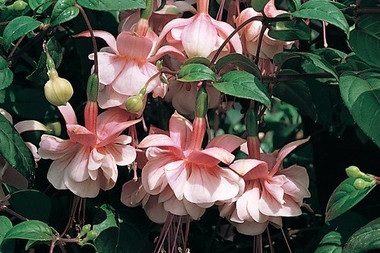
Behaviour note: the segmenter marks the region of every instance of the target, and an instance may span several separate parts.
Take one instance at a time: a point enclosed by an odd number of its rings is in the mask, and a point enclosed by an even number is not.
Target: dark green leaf
[[[354,183],[357,178],[348,178],[341,182],[331,195],[327,204],[325,220],[327,222],[332,220],[347,211],[354,206],[368,194],[377,184],[373,184],[373,186],[364,188],[360,190],[354,187]]]
[[[119,232],[119,228],[117,227],[109,227],[101,232],[94,241],[95,246],[97,250],[97,252],[102,253],[115,253],[117,252],[116,247],[118,243]]]
[[[365,134],[380,147],[380,134],[379,130],[380,122],[380,73],[368,71],[366,72],[362,72],[359,76],[352,72],[347,72],[342,75],[339,82],[342,97],[345,104],[346,105],[355,121]]]
[[[5,28],[3,34],[3,38],[4,46],[7,47],[14,41],[39,27],[42,23],[29,16],[20,16],[10,21],[6,27]]]
[[[13,73],[9,68],[7,62],[4,58],[0,56],[0,90],[7,88],[12,83],[13,79]]]
[[[318,247],[314,253],[338,253],[342,252],[342,240],[341,242],[342,237],[340,233],[336,231],[331,231],[324,236],[320,242]]]
[[[196,63],[202,64],[208,66],[210,64],[210,60],[204,57],[196,56],[194,57],[192,57],[186,60],[183,65],[186,65]]]
[[[25,144],[23,140],[19,134],[14,128],[8,120],[0,113],[0,154],[6,159],[8,163],[29,180],[34,168],[34,160],[32,155],[30,151]]]
[[[181,82],[194,82],[210,80],[212,81],[216,81],[216,74],[208,67],[202,64],[196,63],[191,63],[193,64],[189,64],[182,66],[178,73],[178,78],[177,80]]]
[[[61,24],[70,20],[74,19],[79,13],[79,9],[76,7],[75,6],[71,6],[62,11],[59,16],[56,17],[51,23],[52,26],[56,25]]]
[[[260,70],[253,60],[241,54],[236,53],[232,53],[226,55],[222,57],[216,62],[215,67],[219,72],[223,67],[227,65],[231,65],[239,67],[240,69],[248,72],[259,78],[261,78],[261,72]]]
[[[46,222],[48,221],[51,209],[51,203],[49,197],[45,194],[36,190],[28,189],[26,190],[21,190],[13,193],[9,201],[12,207],[16,212],[29,219],[41,220]]]
[[[231,71],[222,76],[219,83],[213,83],[213,86],[218,90],[226,94],[233,96],[242,98],[251,99],[259,102],[269,108],[271,107],[271,103],[269,93],[267,88],[258,78],[247,72],[243,71]]]
[[[103,204],[100,208],[96,208],[98,209],[95,214],[93,224],[93,230],[97,232],[98,236],[99,235],[105,230],[112,227],[118,227],[116,222],[117,218],[115,212],[112,208],[112,207],[106,204]],[[95,243],[96,245],[96,241],[95,239]]]
[[[45,11],[48,7],[54,3],[54,0],[29,0],[29,2],[28,2],[31,9],[36,11],[37,13],[41,13]]]
[[[311,32],[310,28],[309,27],[304,20],[300,19],[292,19],[294,20],[278,22],[274,22],[269,25],[269,30],[268,35],[273,38],[276,39],[284,41],[303,40],[310,40]]]
[[[135,9],[146,8],[145,1],[141,0],[78,0],[78,4],[79,4],[84,7],[89,9],[101,11],[115,11],[128,10]]]
[[[50,241],[52,240],[54,236],[54,232],[51,227],[46,224],[46,223],[36,220],[29,220],[20,223],[15,226],[8,231],[5,236],[4,239],[22,239],[40,241]]]
[[[321,20],[336,26],[341,29],[348,34],[349,30],[349,26],[345,17],[341,11],[333,4],[328,1],[320,0],[312,0],[306,2],[302,4],[300,9],[292,13],[291,12],[292,16],[300,18]]]
[[[252,0],[251,3],[251,5],[255,11],[259,12],[263,11],[265,6],[269,1],[270,0]]]
[[[349,41],[351,47],[354,52],[361,58],[369,64],[380,68],[380,16],[377,14],[370,15],[360,15],[358,21],[355,26],[355,29],[350,32]]]
[[[380,250],[380,218],[377,218],[361,228],[354,233],[347,241],[343,249],[343,253],[363,253],[368,252],[372,250]]]

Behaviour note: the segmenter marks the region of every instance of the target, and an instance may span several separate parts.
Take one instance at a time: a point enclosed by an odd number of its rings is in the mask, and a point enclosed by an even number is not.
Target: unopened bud
[[[62,128],[61,123],[57,121],[58,122],[54,122],[46,124],[47,132],[54,135],[59,136],[61,135]]]
[[[354,181],[353,186],[358,190],[362,190],[370,186],[371,186],[371,182],[368,182],[360,178],[358,178]]]
[[[85,238],[80,242],[83,244],[84,244],[95,239],[97,236],[97,235],[96,231],[92,230],[91,229],[88,233],[87,231],[87,234]]]
[[[370,179],[371,181],[372,177],[371,176],[367,174],[362,172],[357,166],[348,166],[350,167],[346,168],[346,173],[348,177],[361,178],[366,179]]]
[[[15,1],[12,5],[7,6],[7,9],[11,10],[20,11],[24,10],[28,4],[28,3],[25,2],[21,0],[19,0]]]
[[[83,226],[80,232],[79,236],[80,238],[86,235],[91,229],[91,224],[87,224]]]
[[[98,75],[94,74],[91,74],[88,79],[87,84],[86,92],[87,94],[87,98],[89,101],[96,102],[97,100],[98,92],[99,80]]]
[[[44,91],[46,99],[52,104],[56,106],[67,105],[65,104],[69,101],[73,94],[73,89],[69,81],[63,78],[59,78],[57,71],[54,69],[48,71],[49,79],[46,83],[44,87]]]
[[[137,113],[141,111],[143,107],[143,103],[142,99],[140,95],[135,95],[130,97],[126,100],[125,105],[127,111],[133,113]]]

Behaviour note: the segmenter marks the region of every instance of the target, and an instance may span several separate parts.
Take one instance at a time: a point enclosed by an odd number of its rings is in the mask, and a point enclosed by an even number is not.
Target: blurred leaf
[[[231,65],[239,67],[240,69],[248,72],[259,78],[261,78],[261,72],[260,70],[253,60],[241,54],[237,53],[231,53],[222,57],[216,62],[215,67],[219,72],[223,67],[227,65]]]
[[[31,176],[34,169],[34,160],[32,155],[30,151],[25,144],[19,133],[15,130],[11,123],[0,113],[0,153],[6,161],[26,178],[29,180]]]
[[[292,19],[294,20],[277,22],[270,23],[268,35],[273,38],[276,39],[284,41],[303,40],[310,40],[311,36],[311,31],[309,27],[304,20],[300,19]]]
[[[198,63],[193,63],[182,66],[178,73],[178,78],[177,80],[181,82],[194,82],[210,80],[212,81],[216,81],[216,74],[208,67],[202,64]]]
[[[48,7],[54,3],[54,0],[29,0],[28,3],[31,9],[35,11],[39,14],[45,11]]]
[[[261,103],[267,107],[271,109],[271,103],[269,93],[267,88],[258,78],[251,74],[247,72],[243,71],[230,71],[222,76],[219,83],[213,83],[213,86],[218,90],[226,94],[237,97],[255,100]]]
[[[118,243],[119,232],[119,228],[117,227],[109,227],[101,232],[97,237],[94,242],[95,243],[96,251],[99,253],[115,253],[117,252],[116,247]]]
[[[342,243],[341,241],[342,237],[340,233],[335,231],[330,231],[332,232],[327,233],[322,239],[318,247],[314,253],[338,253],[342,252]]]
[[[349,26],[346,19],[341,10],[340,10],[333,4],[329,1],[321,0],[312,0],[306,2],[302,4],[300,9],[290,14],[295,17],[307,19],[314,19],[324,21],[331,24],[336,26],[341,29],[348,35],[349,30]]]
[[[297,107],[300,113],[304,114],[310,117],[311,119],[316,120],[316,111],[315,106],[312,102],[312,97],[310,93],[309,87],[305,80],[290,80],[288,81],[280,82],[274,87],[273,94],[278,98],[285,102]],[[286,69],[278,74],[279,79],[283,75],[295,74],[299,74],[298,72]]]
[[[356,24],[355,29],[350,32],[349,39],[349,43],[352,49],[356,54],[359,57],[365,61],[369,64],[380,68],[380,36],[379,38],[380,30],[380,15],[376,14],[367,15],[360,15]]]
[[[8,47],[13,41],[17,39],[39,27],[42,23],[29,16],[19,16],[21,17],[17,17],[9,22],[5,28],[3,34],[3,39],[4,47]]]
[[[4,58],[0,56],[0,90],[4,89],[11,85],[13,80],[13,72],[9,69],[7,61]]]
[[[75,0],[58,0],[55,5],[52,12],[51,17],[51,24],[52,26],[60,24],[68,21],[74,18],[79,14],[79,10],[78,8],[74,6],[75,2]]]
[[[371,139],[380,148],[380,130],[379,132],[380,120],[380,73],[366,71],[358,75],[352,72],[347,72],[341,75],[339,85],[342,97],[344,102],[358,126],[362,129],[364,133],[368,135]]]
[[[354,183],[357,178],[346,178],[343,182],[339,184],[330,197],[327,204],[325,221],[327,222],[332,220],[344,213],[354,206],[364,198],[376,185],[376,184],[373,185],[360,190],[354,187]]]
[[[142,8],[142,9],[146,8],[145,1],[141,0],[78,0],[78,4],[86,8],[94,10],[103,11],[118,11],[127,10],[138,9]]]
[[[51,201],[47,195],[37,190],[27,189],[25,190],[21,190],[13,193],[9,201],[12,207],[16,212],[25,217],[29,219],[36,220],[40,220],[46,222],[48,221],[51,209]]]
[[[0,216],[0,246],[2,242],[5,235],[12,227],[13,226],[11,221],[5,216]]]
[[[208,66],[210,64],[210,60],[204,57],[196,56],[194,57],[192,57],[186,60],[183,64],[184,65],[186,65],[196,63],[202,64]]]
[[[343,253],[364,253],[373,250],[380,250],[380,218],[377,218],[361,228],[354,233],[347,241],[343,249]]]
[[[269,1],[270,0],[252,0],[251,3],[251,5],[255,11],[259,12],[263,11],[265,6]]]
[[[4,241],[6,239],[22,239],[40,241],[51,241],[54,237],[54,232],[51,227],[46,224],[46,223],[36,220],[29,220],[20,223],[16,225],[8,231],[4,237]]]

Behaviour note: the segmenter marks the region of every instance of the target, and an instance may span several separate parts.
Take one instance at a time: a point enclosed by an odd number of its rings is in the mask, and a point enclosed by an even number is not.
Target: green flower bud
[[[28,3],[25,2],[21,0],[19,0],[15,1],[12,5],[7,6],[7,9],[11,10],[20,11],[24,10],[28,4]]]
[[[88,79],[86,90],[87,95],[87,99],[90,101],[95,102],[97,101],[98,91],[99,83],[99,79],[97,75],[93,74],[91,74]]]
[[[125,105],[127,111],[133,113],[138,113],[143,108],[143,104],[142,97],[139,95],[135,95],[130,97],[126,100]]]
[[[362,190],[370,186],[371,184],[371,183],[364,180],[360,178],[357,178],[354,182],[353,186],[358,190]]]
[[[97,235],[96,231],[92,230],[88,231],[86,236],[82,241],[81,239],[81,244],[84,244],[95,239],[97,236]]]
[[[54,135],[59,136],[61,135],[62,128],[61,123],[57,121],[57,122],[48,123],[46,126],[47,128],[47,132]]]
[[[52,104],[56,106],[67,105],[65,104],[69,101],[73,94],[73,89],[69,81],[63,78],[59,78],[57,71],[54,69],[48,71],[49,79],[46,83],[44,87],[44,91],[46,99]]]
[[[91,224],[87,224],[83,226],[80,232],[79,236],[80,238],[87,234],[91,229]]]
[[[201,118],[205,117],[206,114],[208,109],[208,97],[207,92],[204,86],[202,85],[199,89],[197,94],[196,103],[195,113],[195,117],[201,117]]]
[[[370,176],[365,173],[361,172],[359,168],[356,166],[348,166],[350,167],[346,168],[346,173],[348,176],[349,177],[359,178],[370,179],[370,180],[372,179],[371,176]]]

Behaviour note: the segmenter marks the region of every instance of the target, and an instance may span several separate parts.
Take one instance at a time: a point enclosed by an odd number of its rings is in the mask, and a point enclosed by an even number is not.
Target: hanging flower
[[[260,235],[266,228],[269,222],[281,228],[282,224],[281,217],[291,217],[301,215],[301,206],[304,198],[311,197],[308,190],[309,182],[308,175],[304,167],[297,165],[293,165],[283,170],[282,163],[284,158],[298,146],[309,140],[303,139],[288,144],[281,149],[269,154],[260,153],[260,159],[242,159],[236,161],[229,167],[242,176],[245,182],[245,187],[244,192],[241,196],[237,197],[236,201],[220,205],[220,216],[228,218],[231,223],[235,226],[240,233],[250,235]]]
[[[115,185],[118,174],[117,165],[123,166],[131,164],[136,159],[136,153],[134,148],[128,145],[131,141],[131,137],[120,134],[127,128],[141,120],[128,120],[130,114],[119,108],[111,108],[100,114],[97,118],[90,114],[98,111],[92,107],[97,105],[93,103],[89,110],[85,109],[85,117],[86,127],[78,125],[75,113],[70,104],[58,107],[66,122],[67,133],[70,139],[64,140],[55,136],[44,134],[41,138],[40,147],[38,151],[42,158],[53,160],[48,172],[47,177],[50,183],[57,189],[68,189],[76,195],[83,197],[96,197],[100,189],[107,190],[111,189]]]

